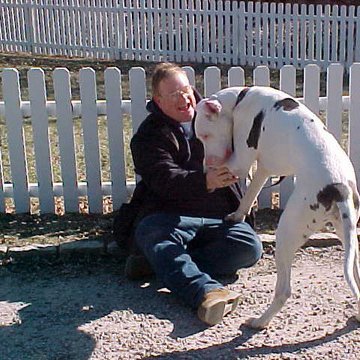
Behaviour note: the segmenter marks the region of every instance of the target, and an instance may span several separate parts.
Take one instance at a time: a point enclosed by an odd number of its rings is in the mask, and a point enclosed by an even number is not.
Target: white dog
[[[229,214],[228,218],[235,221],[243,220],[253,204],[262,187],[270,175],[296,175],[295,188],[280,219],[276,235],[276,255],[277,279],[274,299],[269,307],[261,317],[249,319],[248,323],[252,328],[265,328],[272,318],[282,307],[291,294],[290,280],[291,266],[296,250],[305,243],[309,236],[322,228],[327,223],[332,222],[345,248],[345,259],[344,270],[346,279],[357,300],[358,308],[357,320],[360,321],[360,285],[359,252],[356,228],[359,215],[359,198],[354,170],[349,158],[333,136],[328,131],[320,119],[306,107],[284,92],[272,88],[255,86],[253,87],[234,87],[221,90],[208,99],[203,99],[197,106],[195,129],[197,135],[204,145],[206,166],[224,163],[233,173],[241,178],[246,178],[252,164],[257,160],[257,171],[245,194],[238,209],[233,214]]]

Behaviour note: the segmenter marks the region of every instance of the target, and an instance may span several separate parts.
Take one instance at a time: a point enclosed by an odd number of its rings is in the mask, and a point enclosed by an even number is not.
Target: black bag
[[[133,194],[131,199],[129,203],[123,203],[120,207],[116,212],[113,222],[113,227],[112,232],[115,239],[119,247],[126,250],[130,252],[135,252],[135,248],[136,248],[133,236],[135,225],[137,221],[140,217],[142,212],[141,210],[147,191],[146,185],[141,180],[136,186]]]

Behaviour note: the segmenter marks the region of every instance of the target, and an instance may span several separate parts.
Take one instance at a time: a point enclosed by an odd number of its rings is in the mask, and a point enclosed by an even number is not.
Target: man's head
[[[194,116],[196,103],[193,91],[185,71],[175,64],[169,63],[160,63],[155,68],[152,80],[153,99],[158,106],[166,115],[179,122],[186,122],[191,121]]]

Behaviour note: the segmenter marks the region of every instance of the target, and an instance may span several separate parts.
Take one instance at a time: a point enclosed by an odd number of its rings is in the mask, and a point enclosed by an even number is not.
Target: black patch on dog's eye
[[[245,88],[240,92],[238,96],[234,107],[236,107],[243,99],[247,93],[250,89],[251,88],[247,87]]]
[[[311,210],[316,211],[318,208],[319,210],[319,204],[317,203],[314,204],[309,206]]]
[[[350,216],[346,213],[343,213],[342,216],[343,219],[348,219],[349,217]]]
[[[291,98],[286,98],[281,100],[280,100],[275,103],[274,106],[275,109],[278,110],[282,107],[284,111],[291,111],[299,107],[299,103],[293,99]]]
[[[322,204],[325,208],[327,212],[331,207],[334,202],[341,202],[345,200],[349,195],[349,190],[347,186],[341,183],[336,183],[328,185],[324,188],[317,194],[317,198],[318,202]]]
[[[248,137],[247,142],[248,147],[252,147],[256,149],[257,149],[261,130],[261,126],[264,118],[264,112],[260,111],[256,116],[254,119],[253,124]]]

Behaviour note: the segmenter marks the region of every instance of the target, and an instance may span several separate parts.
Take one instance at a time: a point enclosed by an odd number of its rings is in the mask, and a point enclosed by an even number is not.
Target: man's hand
[[[207,190],[212,191],[216,189],[216,188],[220,188],[229,186],[237,182],[239,179],[238,177],[231,173],[227,167],[221,166],[223,167],[210,167],[207,169],[206,176]]]

